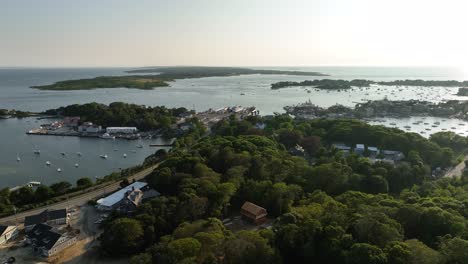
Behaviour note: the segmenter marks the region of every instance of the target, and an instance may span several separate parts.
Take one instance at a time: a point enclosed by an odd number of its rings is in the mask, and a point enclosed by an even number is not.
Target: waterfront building
[[[72,127],[78,127],[80,121],[80,117],[65,117],[63,121],[63,123],[65,126]]]
[[[106,129],[106,133],[111,134],[133,134],[138,132],[138,129],[135,127],[107,127]]]
[[[86,122],[84,123],[78,127],[78,131],[80,132],[87,133],[99,133],[102,129],[102,127],[94,124],[91,122]]]

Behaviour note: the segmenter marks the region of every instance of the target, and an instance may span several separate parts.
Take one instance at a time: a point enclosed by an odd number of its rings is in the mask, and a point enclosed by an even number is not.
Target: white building
[[[84,123],[78,127],[78,131],[80,132],[93,133],[97,133],[101,131],[102,129],[102,127],[94,124],[91,122],[86,122]]]
[[[107,127],[106,130],[107,133],[110,134],[133,134],[138,132],[138,129],[135,127]]]
[[[106,197],[99,199],[97,202],[96,208],[100,210],[107,211],[114,210],[118,208],[128,192],[133,190],[136,189],[141,189],[146,186],[148,185],[144,182],[140,182],[136,182],[131,184],[117,191]]]

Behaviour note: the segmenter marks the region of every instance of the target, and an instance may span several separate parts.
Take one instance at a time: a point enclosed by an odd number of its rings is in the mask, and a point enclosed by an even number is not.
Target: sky
[[[102,66],[129,67],[163,65],[250,66],[312,66],[337,65],[378,66],[448,66],[468,68],[468,38],[465,15],[468,5],[467,0],[247,0],[0,0],[0,66],[27,67],[89,67]]]

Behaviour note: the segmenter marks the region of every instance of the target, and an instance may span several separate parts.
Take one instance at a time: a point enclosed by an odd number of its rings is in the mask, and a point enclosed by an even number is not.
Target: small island
[[[64,81],[60,81],[50,85],[34,86],[30,87],[35,89],[44,90],[54,90],[58,91],[75,90],[86,90],[102,88],[132,88],[137,89],[150,90],[157,87],[164,87],[170,85],[166,82],[169,80],[162,80],[159,76],[155,75],[135,75],[133,76],[105,76],[88,79],[68,80]]]
[[[349,81],[343,80],[339,80],[324,79],[320,80],[307,80],[300,82],[292,82],[286,81],[274,83],[271,85],[271,89],[276,89],[292,87],[301,87],[310,86],[319,89],[338,90],[349,89],[352,87],[368,87],[372,84],[387,86],[409,86],[432,87],[468,87],[468,81],[461,81],[463,82],[452,80],[443,81],[431,80],[406,80],[384,81],[377,81],[358,79],[353,80]]]
[[[60,81],[53,84],[33,86],[31,88],[42,90],[60,91],[77,90],[87,90],[105,88],[127,88],[149,90],[159,87],[165,87],[169,86],[169,82],[179,79],[211,77],[221,77],[236,76],[250,74],[265,74],[288,75],[319,76],[326,76],[325,74],[314,72],[288,71],[270,70],[259,70],[244,68],[220,67],[161,67],[157,68],[146,68],[127,71],[127,73],[159,73],[152,75],[138,75],[116,76],[103,76],[94,78],[73,80]]]

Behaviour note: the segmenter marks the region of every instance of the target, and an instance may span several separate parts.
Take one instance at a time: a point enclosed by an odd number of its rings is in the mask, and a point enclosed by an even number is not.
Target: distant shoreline
[[[31,88],[42,90],[58,91],[77,90],[88,90],[104,88],[126,88],[147,90],[151,90],[158,87],[165,87],[170,86],[168,82],[180,79],[212,77],[222,77],[257,74],[308,76],[329,76],[325,74],[316,72],[292,71],[270,70],[258,70],[246,68],[222,67],[159,67],[155,68],[146,68],[127,71],[125,73],[158,73],[160,74],[148,75],[106,76],[102,76],[94,78],[61,81],[48,85],[31,86]]]

